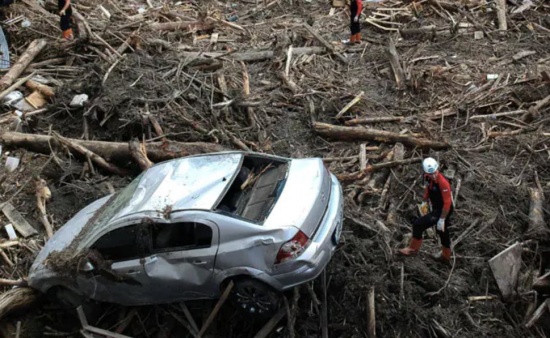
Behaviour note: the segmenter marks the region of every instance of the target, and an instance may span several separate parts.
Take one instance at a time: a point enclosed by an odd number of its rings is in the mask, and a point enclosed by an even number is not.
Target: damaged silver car
[[[40,252],[30,270],[29,284],[40,291],[73,301],[81,298],[128,305],[154,304],[217,297],[231,280],[234,284],[230,297],[236,305],[249,313],[270,313],[277,308],[281,292],[317,277],[329,262],[339,241],[342,229],[343,207],[342,189],[337,179],[325,167],[321,159],[289,159],[261,154],[238,152],[225,152],[175,159],[153,166],[117,193],[98,200],[84,208],[55,233]]]

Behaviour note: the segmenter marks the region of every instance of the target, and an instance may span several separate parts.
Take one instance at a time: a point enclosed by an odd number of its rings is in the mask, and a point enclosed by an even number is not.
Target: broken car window
[[[100,238],[91,248],[96,250],[102,255],[103,259],[115,261],[123,261],[143,257],[148,254],[147,245],[148,241],[148,237],[144,230],[145,230],[144,226],[140,224],[136,224],[111,231]]]
[[[166,224],[157,223],[152,225],[152,230],[153,250],[158,251],[174,251],[175,249],[188,250],[210,247],[212,239],[212,229],[208,226],[200,223],[186,222]]]

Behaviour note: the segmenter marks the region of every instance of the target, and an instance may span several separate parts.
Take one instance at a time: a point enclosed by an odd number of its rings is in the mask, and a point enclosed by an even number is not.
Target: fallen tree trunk
[[[172,22],[156,23],[152,23],[150,27],[155,30],[164,31],[174,31],[183,29],[188,28],[202,30],[212,27],[210,25],[199,20],[194,21],[182,22]]]
[[[0,295],[0,320],[6,316],[13,311],[19,310],[23,308],[32,306],[38,299],[38,292],[30,288],[25,287],[8,290]]]
[[[543,203],[544,199],[542,190],[535,188],[529,188],[530,201],[529,220],[529,228],[528,232],[529,236],[534,238],[541,239],[548,236],[550,232],[546,225],[543,217],[544,213],[543,208]]]
[[[20,56],[18,60],[10,69],[0,80],[0,88],[1,90],[5,89],[14,83],[16,80],[23,72],[31,62],[41,51],[47,44],[47,39],[38,39],[31,42],[26,51]]]
[[[52,97],[55,96],[55,92],[53,88],[49,86],[45,85],[29,79],[29,80],[25,82],[25,86],[29,88],[30,89],[39,91],[42,94],[48,97]]]
[[[390,62],[391,67],[393,71],[396,83],[398,89],[404,89],[406,86],[405,80],[405,76],[397,50],[394,43],[390,38],[389,43],[387,50],[387,54]]]
[[[206,59],[219,58],[223,57],[237,61],[241,61],[248,62],[268,60],[273,58],[275,54],[274,51],[269,50],[265,51],[254,51],[238,53],[232,53],[230,54],[222,52],[183,52],[179,54],[184,58],[188,58],[192,60],[197,59]],[[324,53],[328,50],[324,47],[296,47],[292,49],[292,55],[313,54],[319,54]]]
[[[366,129],[362,127],[351,127],[339,126],[318,122],[314,122],[313,127],[316,132],[323,136],[344,141],[361,141],[368,140],[386,143],[395,143],[400,142],[409,147],[429,148],[437,150],[447,149],[451,147],[448,143],[410,136],[376,129]]]
[[[147,153],[147,157],[154,162],[158,162],[166,160],[195,154],[215,152],[225,150],[222,146],[217,144],[198,142],[183,143],[179,142],[170,142],[165,142],[146,143]],[[67,139],[72,142],[82,146],[109,161],[125,162],[133,160],[129,147],[127,143],[96,141],[89,141],[73,139]],[[45,135],[39,135],[11,132],[5,132],[1,137],[2,142],[7,145],[26,148],[38,152],[49,154],[51,150],[50,146],[56,142],[54,137]]]

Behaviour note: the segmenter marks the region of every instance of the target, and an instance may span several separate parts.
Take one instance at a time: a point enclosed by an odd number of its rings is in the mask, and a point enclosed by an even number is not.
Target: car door
[[[151,254],[151,240],[148,224],[141,223],[128,225],[109,231],[92,244],[87,257],[93,267],[92,271],[80,272],[77,278],[78,287],[89,297],[97,300],[130,305],[147,304],[155,301],[155,297],[151,293],[151,283],[144,271],[144,258]]]
[[[185,221],[180,220],[169,223],[156,223],[151,225],[152,249],[152,255],[146,258],[144,264],[144,271],[154,285],[163,285],[162,296],[169,297],[174,301],[181,300],[212,297],[216,295],[219,289],[214,280],[213,275],[218,244],[219,232],[216,224],[208,220],[196,218]]]

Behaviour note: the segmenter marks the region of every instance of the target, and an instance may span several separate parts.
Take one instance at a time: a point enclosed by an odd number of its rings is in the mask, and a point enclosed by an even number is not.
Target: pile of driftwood
[[[0,73],[0,100],[17,89],[26,94],[19,106],[8,105],[0,119],[2,146],[21,162],[13,171],[6,171],[1,185],[3,225],[10,223],[16,234],[0,243],[0,283],[8,289],[0,303],[0,316],[38,297],[23,287],[29,265],[43,244],[78,208],[64,214],[50,204],[64,200],[61,187],[83,193],[99,182],[108,182],[108,192],[114,191],[115,177],[129,178],[153,163],[185,155],[231,149],[266,152],[290,156],[320,156],[343,183],[347,202],[345,242],[329,267],[326,278],[296,290],[281,311],[265,323],[243,327],[236,314],[223,312],[225,297],[202,317],[184,307],[166,310],[117,308],[97,326],[136,336],[184,327],[193,337],[215,332],[228,336],[266,336],[282,325],[289,336],[351,336],[361,331],[370,337],[411,334],[449,336],[452,331],[522,334],[522,330],[546,328],[536,320],[544,314],[549,281],[546,253],[548,237],[547,215],[549,135],[547,112],[550,108],[550,29],[544,19],[550,8],[544,1],[386,1],[366,4],[363,33],[366,42],[358,46],[346,46],[339,41],[347,35],[348,18],[344,8],[331,8],[330,3],[286,0],[217,2],[119,1],[80,1],[74,5],[76,40],[60,41],[55,3],[24,0],[8,8],[4,28],[12,37],[13,65]],[[397,263],[392,251],[405,243],[421,186],[419,164],[426,155],[438,157],[453,184],[456,216],[453,240],[456,260],[451,270],[425,267],[420,263]],[[430,310],[416,312],[415,320],[406,316],[407,309],[423,308],[427,298],[446,304],[468,300],[472,310],[463,318],[457,307],[443,306],[444,315]],[[477,302],[510,302],[515,311],[493,314]],[[166,321],[171,329],[130,325],[152,319]],[[499,325],[482,320],[489,314],[503,319]],[[479,278],[479,272],[491,267],[495,276]],[[515,267],[503,272],[502,265]],[[31,27],[20,26],[27,19]]]

